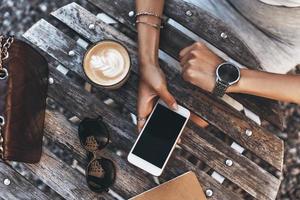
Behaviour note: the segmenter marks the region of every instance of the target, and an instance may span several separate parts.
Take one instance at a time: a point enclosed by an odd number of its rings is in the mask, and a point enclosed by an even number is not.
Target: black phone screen
[[[160,168],[162,168],[184,124],[186,120],[186,118],[159,104],[158,104],[155,109],[151,117],[143,131],[141,136],[132,152],[132,153],[145,160]]]

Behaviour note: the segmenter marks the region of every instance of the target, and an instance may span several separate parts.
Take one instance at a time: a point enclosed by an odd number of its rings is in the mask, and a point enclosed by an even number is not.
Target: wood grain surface
[[[87,116],[91,117],[101,115],[106,123],[108,124],[110,129],[113,143],[112,144],[128,153],[137,136],[136,129],[134,125],[130,122],[128,118],[121,117],[119,113],[113,111],[106,105],[100,101],[97,101],[97,98],[81,88],[52,68],[50,68],[51,72],[51,76],[54,80],[54,85],[49,86],[49,95],[53,98],[59,100],[62,105],[66,106],[76,114],[81,119]],[[75,132],[68,129],[64,131],[57,128],[59,130],[53,131],[59,134],[50,134],[52,139],[60,143],[62,143],[70,149],[77,149],[80,153],[80,157],[82,160],[83,155],[77,140],[74,136],[65,134],[68,132]],[[116,191],[121,192],[127,196],[126,191],[122,191],[121,187],[128,187],[131,192],[128,195],[138,194],[144,191],[139,187],[135,187],[135,184],[126,185],[126,175],[125,177],[119,177],[120,182],[124,181],[125,183],[118,187],[114,188]],[[68,124],[68,122],[59,122],[64,119],[56,112],[54,116],[50,115],[46,125],[46,134],[48,129],[53,129],[53,127],[59,127],[60,124]],[[168,180],[186,171],[191,169],[190,165],[184,164],[180,167],[182,171],[175,173],[168,173],[172,167],[171,163],[164,173],[166,177],[164,180]],[[206,187],[211,187],[213,180],[204,175],[204,171],[199,175],[201,179],[207,180]],[[143,171],[138,169],[137,172],[129,172],[130,176],[140,177],[142,175],[135,175]],[[125,170],[132,168],[128,162],[125,166],[121,167]],[[179,157],[173,162],[179,162],[184,163],[183,158]],[[144,187],[150,188],[153,186],[144,181]],[[60,132],[65,132],[64,138],[57,138],[57,135],[61,136]],[[231,193],[223,189],[225,193],[229,195]],[[109,157],[116,157],[113,155],[109,154]],[[83,100],[89,98],[88,102]],[[144,177],[139,179],[148,179]],[[192,170],[196,170],[196,168],[192,168]],[[94,102],[91,105],[90,102]],[[49,120],[49,126],[47,125]],[[70,144],[75,144],[71,146]]]
[[[182,138],[182,142],[181,146],[199,159],[204,161],[211,167],[222,173],[225,177],[232,181],[251,194],[256,197],[261,197],[276,196],[280,182],[279,180],[243,156],[234,151],[234,150],[206,131],[197,127],[191,123],[189,123],[184,132]],[[127,118],[121,118],[119,114],[113,112],[103,103],[97,100],[96,96],[92,95],[70,83],[71,81],[64,80],[62,76],[56,71],[51,72],[51,76],[54,80],[54,84],[49,87],[49,95],[53,98],[59,100],[62,105],[68,108],[81,118],[88,116],[96,116],[101,115],[106,122],[110,125],[114,140],[119,148],[123,148],[127,153],[137,136],[135,127]],[[224,164],[226,159],[231,159],[236,164],[232,167],[228,167]],[[272,186],[270,187],[262,187],[262,185]],[[84,101],[85,99],[89,99],[89,101]],[[132,111],[134,109],[127,107]],[[134,99],[129,99],[127,100],[131,101]],[[55,123],[58,127],[60,125]],[[124,104],[126,102],[120,102]]]
[[[0,197],[5,200],[17,200],[22,199],[26,200],[39,199],[43,200],[51,198],[49,197],[40,190],[33,185],[20,174],[17,172],[7,164],[1,161],[0,164],[0,181],[1,179],[0,186]],[[9,186],[4,184],[5,179],[8,179],[10,182]]]
[[[239,143],[255,153],[260,157],[268,162],[281,171],[283,154],[283,142],[271,133],[263,129],[240,113],[236,112],[234,109],[217,99],[201,91],[197,88],[183,81],[179,73],[174,73],[171,67],[161,62],[161,65],[170,80],[169,83],[172,94],[188,108],[230,136]],[[134,73],[133,73],[127,84],[128,88],[130,84],[134,89],[129,89],[125,87],[118,91],[118,93],[125,90],[125,94],[136,91],[137,85],[136,79],[132,75],[137,72],[137,65],[136,44],[131,40],[117,31],[101,22],[95,22],[95,19],[92,14],[77,6],[74,7],[75,4],[69,4],[69,10],[67,6],[53,13],[56,17],[72,27],[76,31],[84,36],[91,41],[95,42],[104,38],[116,38],[126,46],[131,56],[132,64]],[[71,60],[72,72],[73,70],[82,75],[81,62],[74,64],[78,58]],[[55,55],[56,51],[52,56],[59,60],[68,67],[70,66],[64,59],[64,55]],[[251,129],[254,133],[252,137],[247,137],[245,134],[246,129]],[[97,23],[95,30],[86,29],[90,23]],[[83,56],[84,49],[78,50],[78,57]],[[41,22],[41,25],[45,24],[44,30],[48,28],[52,30],[51,25],[49,28],[45,23]],[[128,95],[119,95],[126,99]],[[73,22],[74,19],[77,23],[68,24],[69,22]],[[66,61],[70,62],[69,56],[67,56]],[[40,43],[37,41],[33,41],[33,43]],[[62,33],[58,33],[57,38]],[[76,44],[70,44],[71,47]],[[47,52],[51,55],[53,52]],[[39,47],[43,50],[43,46]],[[189,96],[193,93],[193,97]],[[134,101],[127,103],[134,103]]]
[[[130,112],[135,113],[135,109],[138,75],[137,46],[134,41],[110,26],[96,20],[96,16],[73,2],[51,14],[91,43],[104,39],[116,39],[125,45],[129,51],[132,62],[132,72],[128,82],[121,89],[114,91],[98,90],[93,94],[89,93],[73,79],[67,77],[58,72],[52,64],[50,68],[50,75],[55,82],[49,86],[49,96],[80,118],[102,115],[111,130],[113,141],[101,154],[114,160],[118,167],[118,179],[112,189],[128,198],[140,193],[155,186],[152,177],[129,164],[126,159],[126,155],[137,136],[135,126],[130,120],[129,116],[122,115],[99,100],[99,96],[108,95],[122,105]],[[171,90],[181,104],[193,111],[226,134],[280,171],[282,167],[283,151],[283,142],[278,138],[223,102],[184,82],[180,76],[179,72],[165,62],[161,61],[161,66],[167,75]],[[188,123],[183,136],[181,147],[192,154],[241,188],[256,199],[275,199],[281,181],[244,156],[237,153],[222,141],[207,131],[198,127],[192,123]],[[24,34],[25,38],[82,78],[86,80],[81,67],[82,58],[86,50],[78,45],[74,40],[58,29],[44,20],[40,20]],[[62,196],[67,199],[84,198],[92,199],[101,197],[89,192],[83,182],[84,176],[59,159],[46,149],[41,162],[37,165],[28,165],[27,167]],[[78,140],[76,127],[68,121],[62,114],[48,109],[45,129],[46,137],[74,154],[74,157],[86,165],[85,152],[81,147]],[[213,189],[214,193],[212,199],[240,199],[242,198],[214,180],[205,172],[198,169],[175,152],[160,180],[164,182],[189,170],[195,171],[204,189]],[[122,12],[113,16],[123,23],[127,20],[132,21],[126,17],[124,12],[129,4],[125,3]],[[95,2],[98,7],[103,3],[108,5],[107,12],[110,12],[112,3],[107,1]],[[238,42],[238,38],[233,37],[224,43],[222,50],[227,51],[225,47],[226,42]],[[125,156],[118,157],[115,152],[116,148],[125,152]],[[245,135],[245,129],[251,129],[254,134],[250,137]],[[230,167],[225,165],[225,159],[231,159],[234,164]],[[90,24],[95,24],[95,30],[88,29]],[[117,3],[123,1],[115,1],[116,9],[121,6]],[[68,185],[66,189],[59,187],[60,184]],[[75,52],[74,56],[68,55],[71,50]],[[68,171],[66,177],[61,178],[65,174],[64,170]],[[111,195],[106,195],[106,199],[111,199]],[[180,5],[179,1],[174,1],[176,5]],[[172,10],[170,15],[175,15]],[[57,169],[51,172],[51,168]],[[47,166],[48,161],[52,164]],[[52,173],[61,170],[56,174]],[[181,32],[179,37],[183,37]]]
[[[65,148],[71,149],[75,157],[80,161],[84,163],[85,156],[84,155],[84,150],[81,148],[77,138],[76,137],[76,130],[64,116],[58,112],[48,111],[47,113],[46,136],[61,146]],[[140,193],[148,189],[141,189],[141,187],[145,187],[149,189],[153,187],[153,183],[149,184],[148,180],[152,180],[150,176],[142,175],[145,174],[135,168],[135,171],[130,171],[131,165],[122,165],[123,161],[119,160],[125,158],[118,158],[114,153],[110,151],[104,150],[101,154],[115,161],[119,169],[117,178],[117,182],[114,187],[112,187],[113,190],[119,192],[125,197],[130,197]],[[236,195],[229,191],[215,181],[205,173],[196,169],[189,164],[182,164],[180,168],[181,171],[175,171],[171,168],[167,169],[170,173],[168,174],[164,174],[164,178],[162,178],[162,182],[168,180],[172,177],[179,175],[189,170],[193,170],[197,172],[198,178],[204,181],[204,188],[214,188],[215,194],[212,199],[219,199],[222,195],[223,199],[241,199]],[[53,124],[60,124],[62,123],[66,125],[62,129],[58,126],[53,126]],[[126,176],[122,176],[122,172],[120,175],[120,171],[127,171]],[[142,184],[142,186],[136,187],[136,184]],[[113,137],[113,145],[115,142],[115,137]],[[179,160],[180,164],[184,162]],[[138,179],[138,183],[134,182]],[[175,160],[174,162],[178,163],[178,161]],[[67,182],[64,184],[68,184]]]
[[[61,196],[65,199],[80,200],[90,199],[109,200],[114,199],[110,195],[106,194],[102,194],[100,195],[89,190],[86,184],[85,176],[75,169],[65,163],[52,153],[48,149],[44,148],[41,160],[38,164],[25,164],[26,168],[39,177],[43,182],[49,186]],[[48,119],[46,123],[50,123],[52,121]],[[48,134],[47,130],[45,134]]]

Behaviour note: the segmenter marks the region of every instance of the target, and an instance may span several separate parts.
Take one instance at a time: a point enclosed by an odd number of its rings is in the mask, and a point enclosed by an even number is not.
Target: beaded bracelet
[[[163,18],[159,15],[153,12],[143,11],[139,12],[137,12],[135,16],[136,17],[145,15],[152,16],[156,17],[162,20]]]
[[[138,20],[136,22],[137,25],[139,23],[147,25],[152,27],[156,29],[161,29],[164,27],[158,24],[155,24],[142,21]]]

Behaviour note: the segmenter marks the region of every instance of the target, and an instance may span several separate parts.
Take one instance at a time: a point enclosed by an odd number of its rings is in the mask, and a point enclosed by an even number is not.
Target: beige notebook
[[[162,184],[145,192],[130,199],[131,200],[185,200],[206,200],[206,198],[204,193],[195,174],[195,173],[190,171],[182,175]]]

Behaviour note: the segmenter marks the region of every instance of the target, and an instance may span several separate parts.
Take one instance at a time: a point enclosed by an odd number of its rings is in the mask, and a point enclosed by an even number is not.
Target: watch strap
[[[217,80],[214,88],[212,92],[215,96],[219,97],[223,97],[229,85],[225,83],[221,82],[223,81]]]

